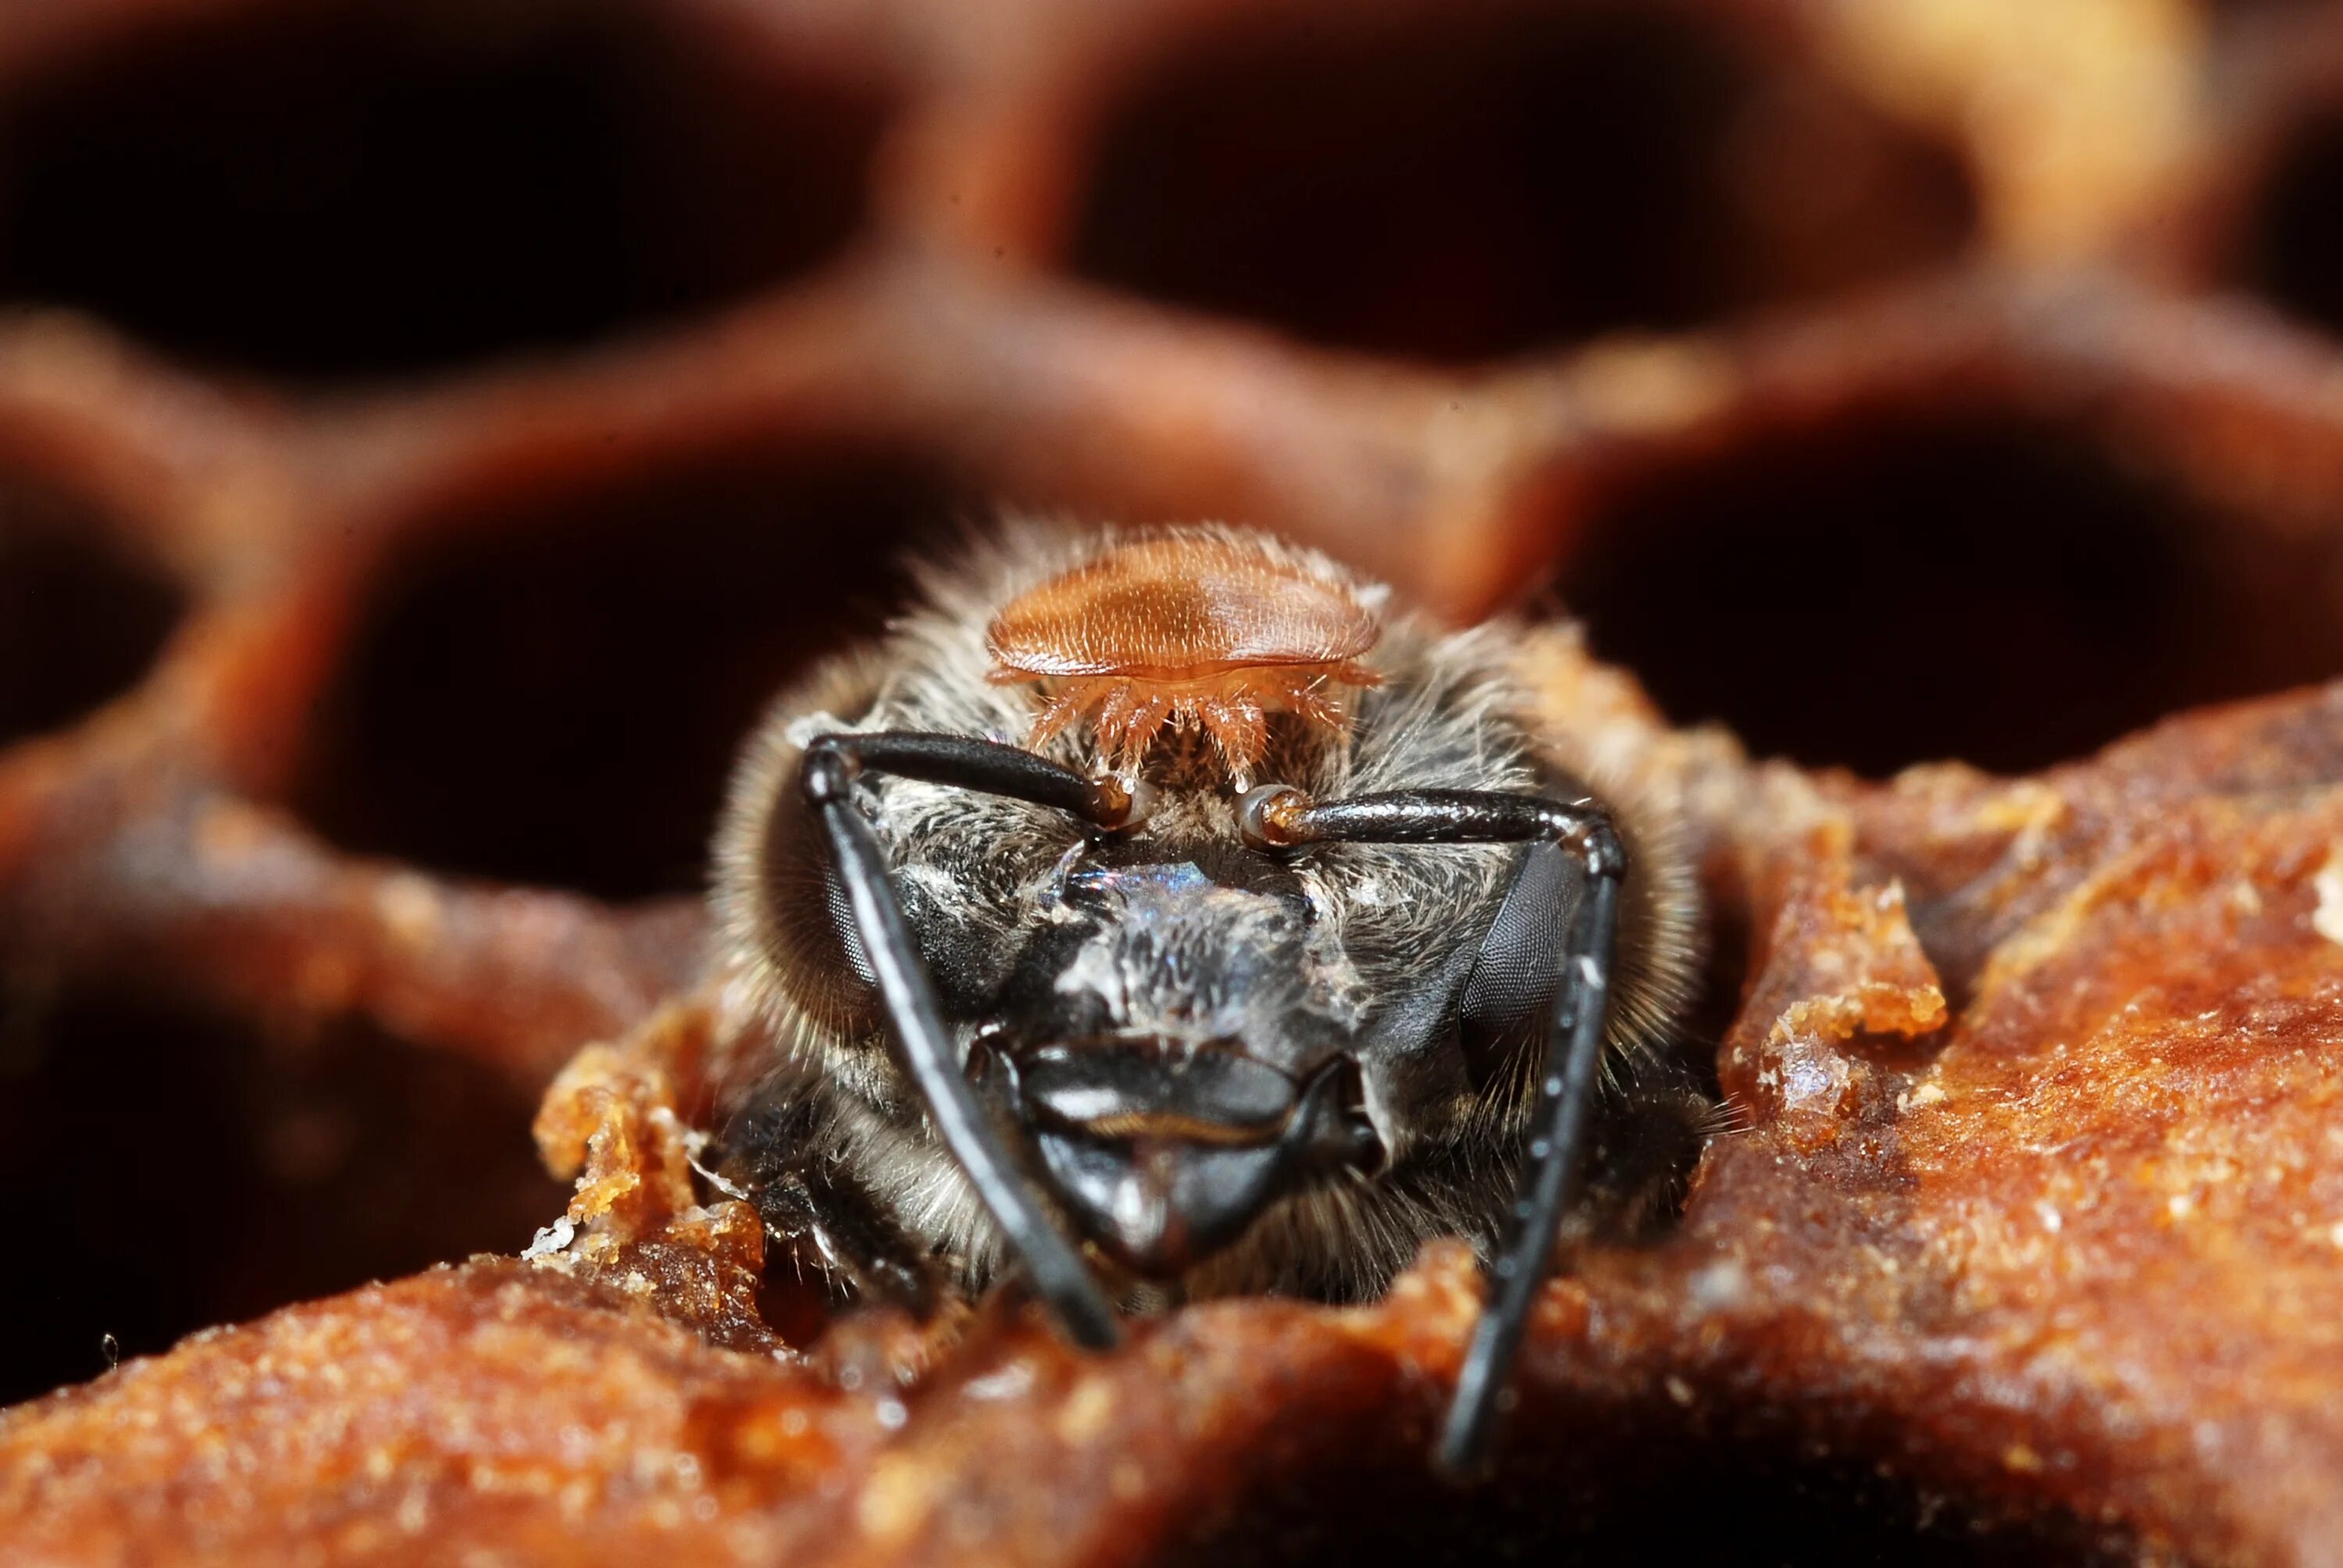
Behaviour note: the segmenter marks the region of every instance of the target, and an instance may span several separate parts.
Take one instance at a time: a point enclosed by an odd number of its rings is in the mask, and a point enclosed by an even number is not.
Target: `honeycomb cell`
[[[900,558],[913,538],[967,516],[932,469],[891,455],[732,453],[695,457],[603,487],[532,493],[429,521],[372,581],[352,648],[327,689],[294,796],[297,809],[337,844],[445,869],[628,899],[703,887],[708,838],[735,750],[759,711],[793,671],[879,624],[903,590]]]
[[[528,1136],[528,1096],[485,1068],[349,1022],[298,1035],[260,1030],[125,983],[45,985],[20,954],[0,954],[0,1185],[12,1201],[10,1330],[0,1337],[0,1404],[105,1371],[104,1336],[126,1357],[158,1352],[193,1331],[483,1250],[513,1251],[563,1202],[562,1191],[538,1166]]]
[[[1586,620],[1597,652],[1632,667],[1674,718],[1725,720],[1757,751],[1881,777],[1910,762],[1952,758],[1996,770],[2025,770],[2077,756],[2187,706],[2277,689],[2343,671],[2343,558],[2332,538],[2280,538],[2194,507],[2080,431],[2016,416],[1909,413],[1855,416],[1824,429],[1755,434],[1714,457],[1630,481],[1597,505],[1559,579],[1564,600]]]
[[[1780,301],[1803,299],[1949,258],[1962,248],[1975,216],[1965,172],[1947,151],[1888,124],[1819,75],[1684,11],[1594,7],[1533,16],[1494,8],[1323,33],[1265,25],[1211,40],[1161,67],[1109,117],[1072,247],[1073,265],[1089,277],[1180,304],[1267,323],[1318,342],[1450,360],[1503,354],[1621,328],[1676,328]]]
[[[2134,1563],[2136,1549],[2117,1533],[2056,1517],[2006,1523],[1943,1495],[1798,1443],[1687,1427],[1656,1435],[1665,1423],[1593,1408],[1576,1411],[1557,1428],[1573,1435],[1568,1448],[1518,1451],[1494,1478],[1463,1494],[1432,1483],[1403,1449],[1382,1462],[1335,1464],[1200,1512],[1191,1534],[1157,1556],[1163,1568],[1255,1568],[1324,1563],[1472,1568],[1497,1561],[1698,1563],[1723,1568],[1775,1568],[1785,1562],[1827,1568],[1892,1562],[1924,1568],[1996,1564],[2073,1567]]]
[[[362,4],[246,6],[175,25],[158,20],[30,78],[0,108],[0,298],[75,305],[196,360],[311,379],[381,377],[456,365],[488,354],[594,340],[637,323],[671,317],[790,276],[835,250],[860,221],[863,172],[886,106],[870,85],[836,81],[683,25],[679,8],[641,5],[514,5]]]
[[[180,592],[152,568],[116,545],[108,528],[89,508],[45,486],[0,476],[0,746],[30,734],[55,730],[134,685],[149,666],[182,612]]]
[[[2243,280],[2267,298],[2331,333],[2343,330],[2343,111],[2308,116],[2287,136],[2272,160],[2248,216],[2242,254]]]

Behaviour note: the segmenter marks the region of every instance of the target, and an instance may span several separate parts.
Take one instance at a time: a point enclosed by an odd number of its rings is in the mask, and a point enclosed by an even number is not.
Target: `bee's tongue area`
[[[1272,1201],[1303,1179],[1346,1163],[1371,1167],[1381,1160],[1381,1145],[1359,1108],[1358,1071],[1346,1057],[1331,1060],[1303,1084],[1234,1048],[1121,1038],[1044,1048],[1021,1054],[1011,1066],[1014,1085],[1046,1181],[1076,1225],[1114,1260],[1146,1278],[1173,1276],[1236,1239]]]
[[[1019,1056],[1016,1066],[1024,1105],[1036,1128],[1078,1131],[1101,1138],[1174,1138],[1219,1146],[1256,1146],[1274,1142],[1282,1133],[1299,1100],[1299,1086],[1291,1076],[1230,1046],[1184,1045],[1151,1038],[1117,1038],[1043,1047]]]

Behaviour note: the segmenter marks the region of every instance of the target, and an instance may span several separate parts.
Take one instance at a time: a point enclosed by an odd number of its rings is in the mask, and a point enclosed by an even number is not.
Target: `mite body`
[[[1493,1289],[1442,1449],[1452,1467],[1473,1461],[1580,1164],[1597,1072],[1664,1043],[1694,975],[1694,896],[1664,808],[1616,784],[1601,798],[1559,739],[1540,731],[1518,668],[1534,631],[1511,622],[1443,632],[1322,557],[1244,532],[1201,528],[1082,538],[1018,534],[922,582],[922,600],[875,647],[840,656],[776,707],[742,762],[719,836],[716,898],[740,1061],[720,1133],[724,1173],[754,1195],[770,1227],[854,1288],[916,1304],[1019,1271],[1083,1342],[1111,1342],[1113,1311],[1252,1290],[1351,1300],[1377,1292],[1430,1236],[1463,1233],[1490,1260]]]

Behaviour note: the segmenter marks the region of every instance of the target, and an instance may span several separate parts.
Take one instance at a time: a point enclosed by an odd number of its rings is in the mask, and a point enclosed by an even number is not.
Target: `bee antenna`
[[[863,950],[888,1012],[900,1063],[913,1081],[934,1124],[1030,1279],[1070,1338],[1089,1350],[1109,1350],[1119,1339],[1113,1309],[1079,1257],[1049,1219],[1009,1155],[961,1067],[888,874],[884,851],[853,799],[852,780],[865,769],[974,788],[1101,815],[1094,785],[1031,754],[964,737],[875,733],[823,737],[808,746],[799,766],[800,789],[819,816]]]
[[[1564,958],[1568,968],[1548,1037],[1531,1125],[1530,1164],[1511,1212],[1509,1231],[1490,1267],[1491,1296],[1472,1342],[1434,1456],[1436,1468],[1453,1479],[1467,1479],[1486,1466],[1496,1413],[1554,1247],[1559,1225],[1574,1196],[1605,1033],[1610,939],[1615,925],[1619,877],[1596,870],[1589,879],[1585,905]]]
[[[1523,1175],[1504,1235],[1489,1267],[1490,1296],[1466,1355],[1433,1462],[1451,1480],[1469,1480],[1485,1467],[1503,1394],[1556,1242],[1558,1226],[1574,1194],[1606,1033],[1621,885],[1626,871],[1626,855],[1606,813],[1591,799],[1568,803],[1501,792],[1427,789],[1375,793],[1319,804],[1290,786],[1272,785],[1250,792],[1240,805],[1241,828],[1248,844],[1270,852],[1331,841],[1399,843],[1549,842],[1574,855],[1584,880],[1582,897],[1557,945],[1560,979],[1547,1019]]]

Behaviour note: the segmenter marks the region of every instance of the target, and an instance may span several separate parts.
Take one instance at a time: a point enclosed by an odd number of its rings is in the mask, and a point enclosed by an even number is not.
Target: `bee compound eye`
[[[1502,904],[1478,950],[1459,1003],[1459,1025],[1468,1072],[1476,1089],[1497,1083],[1536,1038],[1554,1010],[1563,975],[1557,959],[1565,950],[1568,920],[1581,889],[1571,860],[1557,844],[1532,845],[1523,855]]]

